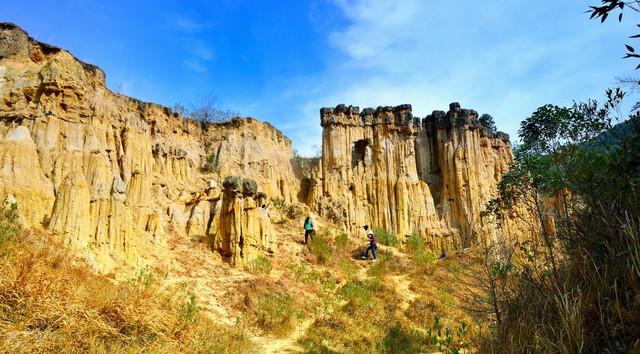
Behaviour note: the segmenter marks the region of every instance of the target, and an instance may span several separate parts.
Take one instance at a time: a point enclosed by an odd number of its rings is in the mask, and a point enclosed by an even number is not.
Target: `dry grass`
[[[448,353],[456,353],[463,348],[469,349],[469,335],[467,325],[461,325],[465,321],[471,322],[469,316],[456,308],[458,304],[451,294],[438,291],[443,283],[450,282],[459,275],[442,266],[438,268],[437,276],[425,274],[426,267],[432,273],[436,266],[435,262],[429,260],[429,267],[423,261],[392,248],[386,248],[380,255],[377,262],[354,261],[348,251],[334,254],[340,258],[337,264],[338,271],[345,274],[345,281],[334,291],[333,298],[341,305],[334,309],[329,316],[319,317],[299,341],[306,351],[312,353],[356,352],[361,353],[419,353],[433,351]],[[401,285],[401,281],[411,285]]]
[[[250,342],[240,328],[222,328],[198,311],[197,300],[185,289],[162,289],[155,282],[149,270],[142,271],[128,283],[118,284],[108,277],[96,274],[86,266],[74,261],[59,243],[45,235],[23,232],[16,238],[0,245],[0,334],[0,351],[15,353],[54,352],[74,353],[79,352],[240,352],[251,350]]]

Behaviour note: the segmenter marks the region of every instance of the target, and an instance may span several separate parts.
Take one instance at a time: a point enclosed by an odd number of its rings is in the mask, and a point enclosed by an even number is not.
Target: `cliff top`
[[[26,31],[16,24],[8,22],[0,22],[0,60],[7,58],[14,57],[20,60],[29,60],[35,63],[49,60],[58,53],[63,52],[71,56],[75,61],[81,65],[85,73],[97,80],[101,86],[106,88],[106,75],[102,69],[95,65],[84,62],[69,52],[62,48],[38,41],[29,35]],[[109,91],[114,95],[133,102],[137,104],[138,108],[142,115],[150,114],[152,115],[161,112],[169,117],[193,120],[186,117],[182,117],[177,113],[173,112],[170,108],[156,103],[148,102],[132,97]],[[234,127],[257,123],[264,124],[269,128],[273,129],[277,135],[290,144],[292,142],[281,131],[277,129],[270,123],[261,121],[255,118],[247,117],[238,117],[227,122],[215,123],[210,123],[202,121],[194,121],[203,128],[209,125],[218,125],[225,126],[230,125]]]
[[[85,70],[89,74],[99,77],[104,81],[105,75],[102,69],[92,64],[87,63],[80,60],[67,51],[61,48],[45,43],[38,41],[33,38],[23,29],[14,23],[4,22],[0,22],[0,59],[16,55],[30,58],[32,61],[37,62],[47,58],[59,52],[64,51],[70,54]]]
[[[475,110],[462,108],[459,102],[452,102],[449,106],[449,112],[435,110],[423,119],[413,116],[411,104],[403,104],[396,106],[379,106],[375,108],[365,108],[361,111],[358,106],[340,104],[335,107],[324,107],[320,109],[321,126],[339,125],[358,126],[389,125],[394,125],[399,128],[417,131],[423,129],[450,129],[454,127],[459,127],[471,129],[482,129],[482,134],[509,142],[509,135],[503,132],[493,132],[483,126],[478,119],[478,114]]]

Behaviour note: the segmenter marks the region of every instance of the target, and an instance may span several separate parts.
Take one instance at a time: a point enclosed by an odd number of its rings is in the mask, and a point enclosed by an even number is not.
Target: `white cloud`
[[[170,22],[173,26],[181,35],[184,49],[185,49],[187,58],[184,62],[185,66],[191,70],[201,73],[207,71],[207,62],[212,61],[215,57],[215,53],[210,44],[200,38],[203,31],[211,27],[210,23],[201,22],[186,16],[177,15],[170,18]]]
[[[210,27],[210,24],[206,23],[200,22],[196,20],[185,16],[178,15],[172,17],[170,21],[177,29],[183,32],[189,33],[193,33],[198,32]]]
[[[616,60],[623,54],[622,44],[627,34],[624,28],[589,22],[581,4],[570,5],[552,0],[541,1],[535,5],[522,1],[487,1],[480,4],[476,1],[443,2],[415,0],[336,0],[336,4],[350,23],[328,35],[328,41],[333,50],[327,57],[327,69],[317,74],[292,79],[274,105],[282,108],[283,101],[288,103],[291,122],[282,127],[303,154],[313,153],[313,145],[320,144],[319,107],[341,103],[359,105],[360,107],[412,103],[415,115],[424,116],[436,109],[445,111],[451,101],[459,101],[466,107],[493,114],[499,127],[514,136],[520,121],[539,106],[546,103],[569,104],[571,100],[599,96],[631,63]],[[621,49],[612,54],[612,47],[617,40]]]

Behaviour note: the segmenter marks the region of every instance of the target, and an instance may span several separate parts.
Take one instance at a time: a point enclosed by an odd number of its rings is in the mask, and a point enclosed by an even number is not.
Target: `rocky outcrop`
[[[479,123],[477,112],[461,108],[459,103],[452,103],[448,112],[435,111],[422,121],[423,128],[415,147],[419,153],[418,165],[420,177],[427,182],[433,192],[436,207],[447,223],[459,231],[461,245],[467,248],[477,237],[478,233],[491,233],[493,227],[482,220],[481,216],[485,203],[495,196],[497,185],[503,173],[507,171],[513,159],[508,135],[500,132],[493,133]]]
[[[295,161],[290,140],[279,131],[267,123],[263,123],[251,118],[244,119],[234,119],[229,122],[218,124],[206,125],[203,142],[207,158],[205,168],[220,178],[227,176],[237,176],[251,178],[259,184],[261,190],[270,196],[280,198],[290,203],[297,200],[297,194],[301,184],[294,172]]]
[[[322,108],[321,113],[321,122],[323,129],[323,143],[321,165],[318,170],[321,174],[320,180],[314,182],[311,194],[312,202],[320,213],[326,214],[328,210],[339,208],[345,227],[353,233],[366,224],[386,229],[400,235],[410,235],[413,231],[425,235],[438,235],[438,241],[448,243],[452,231],[438,217],[428,183],[419,178],[416,162],[416,139],[421,130],[420,120],[413,119],[410,104],[394,107],[381,107],[376,110],[366,109],[361,112],[357,107],[340,105],[335,108]]]
[[[290,142],[271,126],[253,119],[239,120],[223,124],[207,124],[187,119],[162,106],[143,102],[111,92],[106,87],[104,73],[98,68],[80,61],[64,50],[35,41],[13,24],[0,24],[0,179],[0,197],[17,201],[22,223],[30,227],[47,229],[56,234],[69,246],[99,256],[102,268],[109,268],[112,260],[138,261],[136,249],[150,243],[163,244],[166,230],[170,229],[185,237],[218,238],[217,234],[228,232],[220,228],[232,225],[228,215],[233,215],[234,221],[245,226],[238,235],[232,232],[234,242],[244,241],[246,248],[239,247],[243,255],[249,252],[246,247],[265,248],[262,238],[272,237],[267,220],[262,220],[256,207],[262,200],[245,194],[231,198],[234,194],[215,187],[228,174],[257,177],[257,187],[270,193],[272,197],[290,200],[299,184],[292,171]],[[212,152],[217,152],[217,163],[225,167],[217,172],[202,170]],[[218,249],[223,253],[238,245],[226,245]],[[210,228],[213,219],[219,220],[217,229]],[[243,152],[238,154],[236,143],[243,146]],[[255,227],[265,232],[254,236]],[[220,205],[231,206],[231,212]]]
[[[227,177],[223,184],[222,198],[216,206],[220,210],[212,221],[211,230],[213,248],[235,265],[245,264],[257,255],[266,252],[273,253],[275,248],[273,232],[265,204],[266,194],[257,192],[256,182],[250,179],[244,179],[237,177]]]
[[[413,117],[410,105],[370,108],[360,111],[358,107],[341,105],[334,108],[324,108],[320,111],[323,130],[322,162],[315,170],[307,202],[322,214],[342,221],[347,229],[354,232],[366,224],[391,231],[400,236],[418,233],[428,240],[432,248],[445,249],[468,246],[483,234],[495,234],[494,227],[481,219],[481,212],[485,203],[494,195],[500,177],[508,168],[512,160],[511,148],[508,137],[503,133],[494,134],[480,125],[476,111],[461,109],[458,103],[452,103],[448,113],[437,111],[423,119]]]

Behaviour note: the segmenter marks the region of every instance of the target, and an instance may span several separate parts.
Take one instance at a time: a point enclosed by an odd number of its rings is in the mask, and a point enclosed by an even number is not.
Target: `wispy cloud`
[[[203,32],[210,27],[210,23],[201,22],[185,16],[175,16],[170,19],[172,24],[183,38],[183,44],[187,59],[183,61],[187,68],[199,73],[206,72],[208,63],[215,58],[215,53],[211,46],[204,38]]]
[[[190,60],[185,60],[184,63],[188,68],[196,72],[202,73],[207,71],[207,69],[205,65],[203,65],[203,63],[196,59],[188,59]]]
[[[477,1],[440,2],[416,0],[334,0],[348,21],[346,25],[328,34],[328,42],[333,49],[327,57],[327,70],[288,81],[289,89],[282,92],[279,99],[294,106],[295,122],[282,128],[291,136],[300,152],[310,154],[321,139],[318,108],[343,103],[364,106],[413,104],[415,115],[425,116],[435,109],[446,109],[451,101],[459,101],[466,107],[493,114],[499,128],[514,135],[521,120],[543,103],[569,104],[571,100],[599,96],[625,65],[616,61],[621,53],[611,53],[611,37],[624,42],[624,30],[589,23],[580,6],[551,1],[543,1],[534,7],[524,2],[487,1],[480,5]],[[604,62],[617,64],[605,67]]]
[[[179,30],[183,32],[189,33],[193,33],[201,31],[210,27],[210,24],[203,22],[201,22],[189,17],[177,15],[171,18],[171,23]]]
[[[194,56],[201,60],[206,61],[212,60],[214,57],[214,52],[212,48],[204,41],[199,39],[190,38],[190,39],[185,40],[185,45],[188,51]]]

